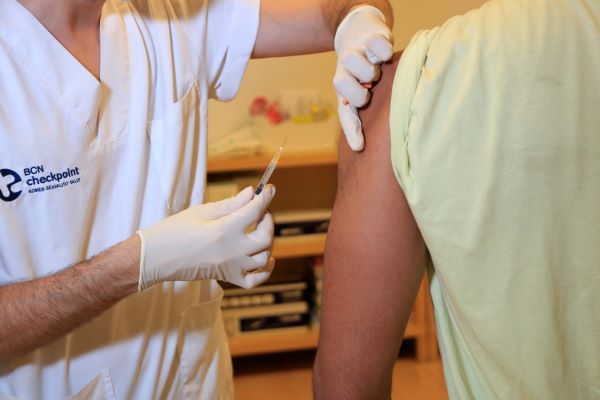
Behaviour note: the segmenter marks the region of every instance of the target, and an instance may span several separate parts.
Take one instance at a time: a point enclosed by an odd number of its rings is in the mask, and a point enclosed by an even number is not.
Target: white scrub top
[[[142,0],[128,1],[106,0],[101,19],[101,78],[99,83],[17,0],[1,0],[0,9],[0,219],[0,284],[41,277],[90,257],[134,234],[139,229],[202,200],[206,168],[207,98],[231,99],[236,93],[255,42],[258,26],[259,0]],[[207,282],[163,284],[127,298],[82,327],[47,346],[16,359],[0,362],[0,398],[39,399],[61,399],[81,393],[81,398],[110,399],[188,398],[193,399],[232,398],[231,364],[219,308],[221,291],[214,282]]]

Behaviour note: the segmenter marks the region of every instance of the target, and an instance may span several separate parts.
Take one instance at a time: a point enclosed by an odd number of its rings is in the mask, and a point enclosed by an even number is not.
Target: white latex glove
[[[222,201],[195,206],[174,215],[152,226],[138,231],[142,244],[139,283],[139,291],[143,290],[157,283],[165,281],[185,281],[215,279],[226,281],[244,288],[255,287],[265,282],[269,277],[273,268],[270,256],[274,232],[273,220],[270,214],[264,214],[275,193],[275,187],[269,185],[255,198],[253,188],[247,188],[234,197]],[[258,221],[257,229],[247,234],[246,229]]]
[[[359,118],[357,109],[367,104],[370,98],[370,91],[362,84],[368,84],[378,80],[380,76],[380,64],[390,59],[393,55],[392,33],[386,24],[384,14],[378,9],[371,6],[359,6],[351,11],[343,20],[337,30],[335,37],[335,49],[338,55],[337,69],[333,82],[338,94],[338,113],[343,130],[349,145],[355,151],[361,151],[364,147],[364,140],[361,122]]]

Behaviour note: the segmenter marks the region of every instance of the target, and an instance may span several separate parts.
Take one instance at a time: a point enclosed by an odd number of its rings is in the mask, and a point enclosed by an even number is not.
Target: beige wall
[[[260,60],[251,61],[240,91],[236,99],[229,103],[212,102],[209,108],[209,135],[212,137],[229,132],[242,126],[247,115],[246,110],[254,96],[263,95],[274,98],[280,89],[318,89],[322,94],[323,99],[335,105],[335,95],[331,85],[331,80],[335,70],[335,56],[331,53],[318,55]],[[407,45],[410,39],[418,30],[431,28],[440,24],[450,17],[478,7],[486,1],[483,0],[391,0],[395,13],[395,26],[394,33],[396,49],[402,49]]]

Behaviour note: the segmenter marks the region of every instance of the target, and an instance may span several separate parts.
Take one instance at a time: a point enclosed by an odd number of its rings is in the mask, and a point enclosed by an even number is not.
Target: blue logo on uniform
[[[13,191],[13,186],[22,181],[21,177],[16,172],[9,169],[0,169],[0,199],[6,202],[11,202],[17,199],[21,195],[22,191]]]

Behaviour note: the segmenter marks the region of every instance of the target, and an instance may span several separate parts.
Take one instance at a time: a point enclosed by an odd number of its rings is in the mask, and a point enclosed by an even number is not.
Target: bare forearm
[[[261,0],[260,23],[256,42],[252,57],[259,58],[307,54],[333,50],[333,34],[329,29],[321,9],[321,0],[286,1],[276,0]]]
[[[137,291],[140,247],[139,238],[136,236],[89,260],[47,277],[0,287],[0,360],[17,356],[49,343],[90,320],[125,297]]]
[[[391,26],[393,22],[392,9],[388,0],[306,0],[294,2],[275,0],[261,0],[260,23],[258,34],[252,57],[259,58],[308,54],[333,50],[334,35],[339,24],[352,8],[358,5],[372,5],[378,8],[384,13],[387,23]]]

